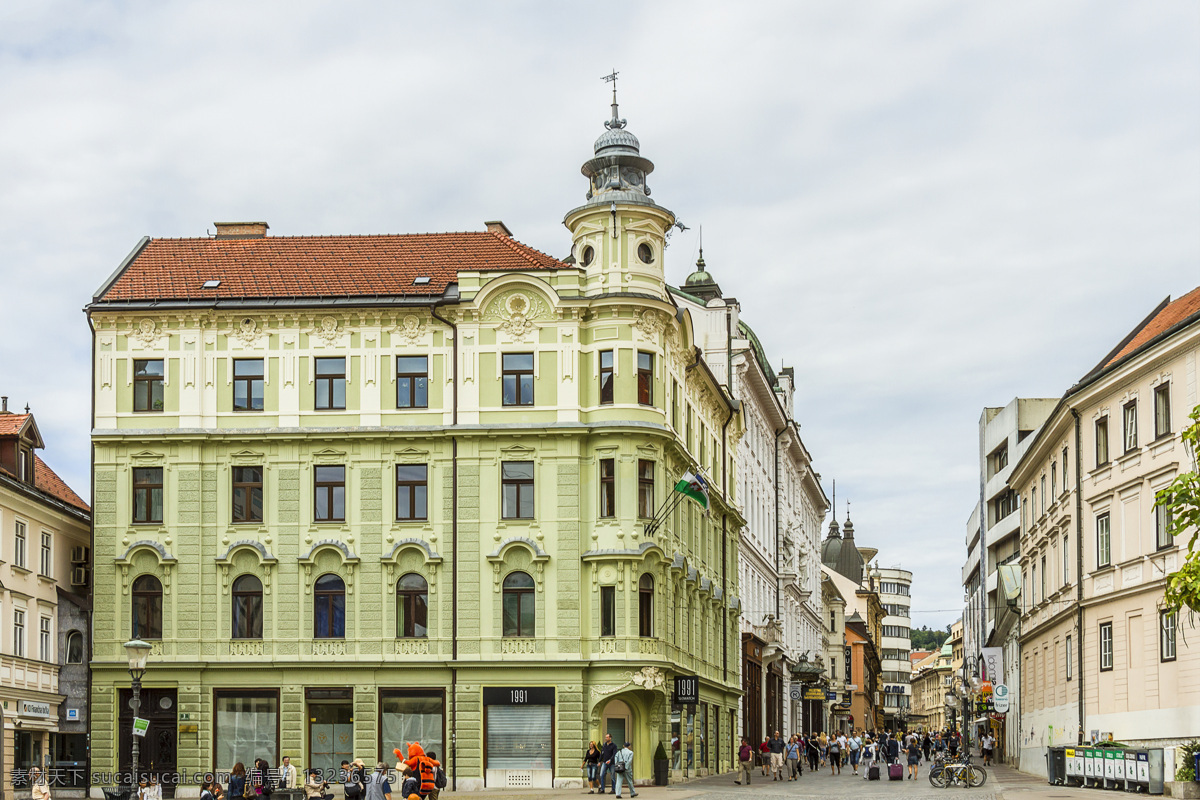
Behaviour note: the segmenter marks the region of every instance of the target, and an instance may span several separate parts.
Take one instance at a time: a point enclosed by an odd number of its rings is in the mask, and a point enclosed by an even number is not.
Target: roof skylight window
[[[430,276],[418,276],[413,281],[414,285],[426,285],[430,283]]]
[[[220,287],[219,286],[221,282],[219,279],[212,279],[204,281],[202,288],[209,289]]]

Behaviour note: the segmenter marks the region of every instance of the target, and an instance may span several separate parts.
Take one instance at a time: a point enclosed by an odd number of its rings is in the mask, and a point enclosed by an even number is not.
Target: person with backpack
[[[444,768],[437,759],[436,753],[432,751],[428,751],[427,756],[436,766],[434,768],[434,788],[427,796],[427,800],[438,800],[441,790],[446,788],[448,782]]]
[[[819,739],[814,735],[810,734],[805,743],[805,751],[810,769],[813,773],[817,772],[820,759]]]
[[[739,751],[739,777],[743,778],[745,785],[750,785],[752,772],[754,754],[747,738],[742,736]],[[743,785],[743,780],[735,779],[735,784],[739,785]]]
[[[633,775],[633,754],[631,742],[626,741],[623,748],[614,755],[615,788],[615,797],[620,799],[623,785],[628,785],[630,792],[630,797],[638,797],[637,793],[634,788]]]

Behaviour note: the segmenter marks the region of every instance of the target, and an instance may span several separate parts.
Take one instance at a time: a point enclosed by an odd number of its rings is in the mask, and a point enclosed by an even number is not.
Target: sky
[[[0,391],[15,409],[30,404],[46,441],[45,459],[86,499],[89,489],[89,329],[81,309],[141,237],[202,237],[215,220],[267,220],[272,236],[482,230],[484,220],[502,219],[521,241],[563,258],[570,250],[563,214],[583,202],[587,183],[578,171],[609,113],[609,87],[600,77],[618,69],[621,112],[655,166],[652,197],[692,228],[673,237],[665,258],[668,280],[678,285],[692,269],[702,224],[706,265],[760,336],[773,364],[796,369],[796,419],[828,493],[836,478],[841,518],[850,499],[859,543],[881,549],[880,564],[913,570],[913,626],[944,627],[961,613],[966,524],[978,494],[977,424],[983,409],[1022,396],[1059,397],[1160,301],[1200,286],[1200,5],[1191,0],[1054,2],[606,2],[404,3],[43,1],[0,3]]]

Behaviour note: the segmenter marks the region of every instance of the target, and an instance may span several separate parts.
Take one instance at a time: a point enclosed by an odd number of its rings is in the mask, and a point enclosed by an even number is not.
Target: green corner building
[[[456,789],[582,785],[581,758],[589,740],[631,740],[638,782],[649,781],[656,747],[688,750],[700,774],[732,769],[740,692],[737,580],[739,513],[732,454],[743,430],[741,413],[698,355],[692,318],[675,305],[664,283],[664,245],[675,216],[649,199],[646,177],[653,169],[613,105],[613,114],[583,170],[590,183],[586,203],[564,217],[573,239],[572,256],[563,262],[516,241],[501,222],[475,233],[272,238],[265,223],[218,223],[215,237],[142,240],[86,308],[93,329],[94,561],[94,649],[90,705],[93,794],[131,764],[132,691],[122,644],[137,637],[153,643],[140,697],[149,729],[140,746],[140,767],[171,782],[183,775],[176,796],[197,796],[192,776],[263,758],[334,771],[343,759],[394,760],[390,751],[415,738],[437,753]],[[708,482],[709,513],[672,490],[688,469]],[[675,678],[697,677],[698,703],[674,705]]]

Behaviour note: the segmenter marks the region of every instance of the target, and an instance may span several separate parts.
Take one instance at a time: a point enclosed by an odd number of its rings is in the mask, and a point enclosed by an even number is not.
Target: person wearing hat
[[[626,741],[623,748],[615,754],[613,767],[615,774],[615,798],[622,798],[622,784],[628,785],[630,792],[630,797],[637,797],[637,793],[634,789],[633,774],[632,768],[634,755],[632,749],[631,742]]]
[[[366,787],[365,800],[391,800],[391,787],[389,779],[389,768],[383,761],[377,763],[375,772],[370,775]]]

